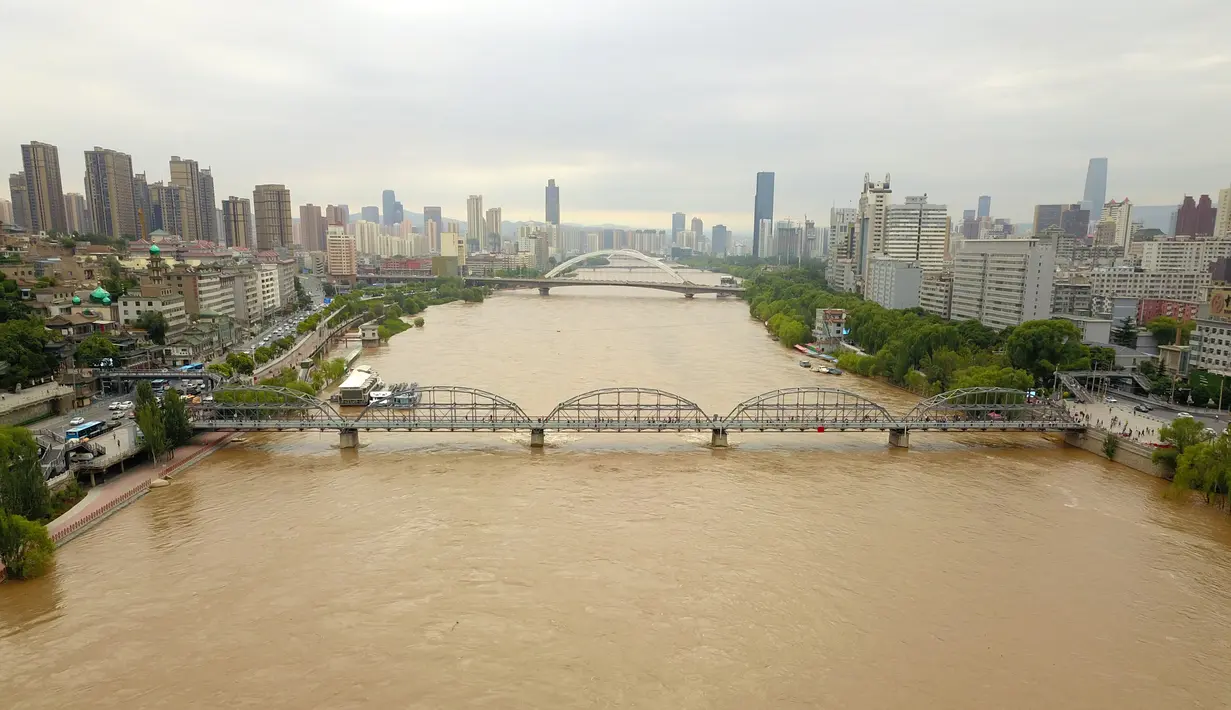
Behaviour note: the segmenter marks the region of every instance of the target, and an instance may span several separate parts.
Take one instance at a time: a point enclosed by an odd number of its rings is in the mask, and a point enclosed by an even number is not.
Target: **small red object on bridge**
[[[823,426],[818,426],[817,428],[817,432],[820,433],[824,433],[825,431],[825,427]]]

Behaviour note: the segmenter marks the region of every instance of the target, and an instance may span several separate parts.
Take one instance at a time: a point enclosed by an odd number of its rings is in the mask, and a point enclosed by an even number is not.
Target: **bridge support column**
[[[339,449],[354,449],[359,447],[359,432],[355,429],[344,429],[339,431]]]
[[[909,431],[905,429],[890,429],[889,434],[889,442],[892,447],[909,448]]]
[[[545,445],[545,430],[542,428],[531,428],[531,437],[530,444],[531,448],[543,448]]]
[[[687,292],[684,294],[686,299],[692,299],[695,297],[695,293]]]
[[[727,430],[716,428],[711,430],[711,447],[718,448],[724,448],[728,446]]]
[[[550,287],[540,287],[538,290],[541,296],[548,296],[550,291]]]

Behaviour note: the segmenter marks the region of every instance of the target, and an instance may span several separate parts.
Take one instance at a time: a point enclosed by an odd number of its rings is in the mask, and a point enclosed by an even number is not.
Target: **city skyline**
[[[548,13],[556,41],[533,46],[511,43],[498,65],[452,52],[451,34],[491,30],[510,37],[524,27],[542,31],[534,13],[490,0],[428,7],[378,0],[355,6],[326,1],[307,12],[285,0],[272,0],[256,8],[224,0],[205,18],[187,7],[61,0],[24,6],[7,15],[0,37],[18,56],[34,56],[51,27],[59,48],[54,57],[9,76],[9,92],[23,97],[26,109],[0,115],[0,170],[9,175],[22,169],[15,145],[35,140],[59,146],[65,188],[77,192],[84,183],[83,153],[96,145],[128,154],[150,182],[171,180],[166,161],[177,154],[213,168],[216,196],[250,194],[255,184],[286,184],[299,204],[378,204],[382,190],[393,188],[406,206],[441,205],[447,215],[464,216],[466,195],[482,194],[512,221],[543,221],[543,184],[551,177],[567,192],[560,221],[664,228],[671,212],[682,211],[750,236],[751,178],[759,169],[776,172],[775,215],[804,215],[855,204],[863,173],[894,173],[900,194],[926,194],[958,216],[982,195],[995,195],[994,214],[1027,222],[1035,204],[1071,204],[1083,198],[1083,170],[1093,155],[1111,158],[1107,197],[1148,205],[1176,203],[1184,194],[1212,194],[1231,183],[1222,157],[1231,153],[1231,138],[1220,128],[1231,116],[1224,78],[1229,59],[1218,30],[1231,20],[1231,6],[1216,0],[1196,0],[1181,14],[1157,3],[1096,0],[1066,10],[1066,27],[1056,29],[1045,13],[986,3],[973,13],[942,13],[906,2],[838,8],[806,3],[772,3],[767,15],[781,34],[772,51],[734,58],[721,49],[768,10],[720,0],[701,11],[683,2],[636,4],[601,13],[582,7]],[[136,73],[140,48],[110,41],[98,28],[139,16],[144,32],[165,37],[190,24],[198,29],[176,49],[191,61],[148,66]],[[333,11],[371,34],[347,56],[320,54],[310,27]],[[477,101],[517,103],[540,87],[546,70],[559,101],[532,102],[507,117],[472,113]],[[416,36],[416,52],[449,58],[428,70],[394,50],[406,36]],[[686,49],[666,40],[666,28],[685,25],[711,41]],[[635,27],[639,42],[655,47],[654,70],[628,52],[627,33]],[[836,42],[810,41],[815,28],[836,23],[857,29]],[[856,98],[860,111],[836,112],[815,96]],[[1149,97],[1133,103],[1133,121],[1124,120],[1124,96]],[[846,70],[846,59],[861,55],[859,77]],[[228,18],[230,7],[248,18],[238,29]],[[381,97],[382,111],[366,110],[372,91]],[[89,113],[75,103],[84,90],[91,96]],[[1149,42],[1124,42],[1125,36],[1148,36]],[[919,83],[919,74],[946,78]]]

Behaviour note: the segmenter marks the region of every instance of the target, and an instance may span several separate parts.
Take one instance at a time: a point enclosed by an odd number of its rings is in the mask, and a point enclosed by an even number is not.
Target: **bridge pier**
[[[889,429],[889,442],[892,447],[905,448],[909,449],[909,431],[906,429]]]
[[[691,292],[687,292],[684,294],[686,299],[693,299],[695,296],[695,294]]]
[[[339,449],[355,449],[359,447],[359,432],[355,429],[342,429],[339,433]]]
[[[543,448],[545,444],[545,430],[542,428],[531,428],[531,437],[530,444],[531,448]]]
[[[727,432],[725,429],[715,428],[711,430],[711,447],[716,448],[724,448],[728,446],[728,441]]]
[[[548,296],[550,291],[550,287],[541,287],[538,289],[540,296]]]

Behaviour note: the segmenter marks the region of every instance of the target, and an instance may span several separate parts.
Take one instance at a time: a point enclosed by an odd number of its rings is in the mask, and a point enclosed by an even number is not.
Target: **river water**
[[[1231,522],[1216,510],[1163,498],[1160,482],[1035,434],[912,437],[911,451],[889,449],[883,434],[731,435],[730,450],[710,450],[707,435],[549,435],[546,451],[530,451],[523,435],[362,434],[361,450],[338,450],[336,434],[257,435],[217,453],[60,550],[55,571],[38,581],[0,585],[0,693],[5,708],[577,708],[1224,708],[1231,704]],[[769,339],[741,302],[631,289],[589,287],[499,294],[483,302],[430,308],[425,329],[409,331],[364,359],[388,380],[473,386],[506,395],[535,417],[576,393],[603,386],[634,385],[674,391],[721,415],[742,399],[779,387],[821,383],[846,387],[900,410],[912,403],[902,392],[850,376],[827,377],[800,369],[797,357]]]

